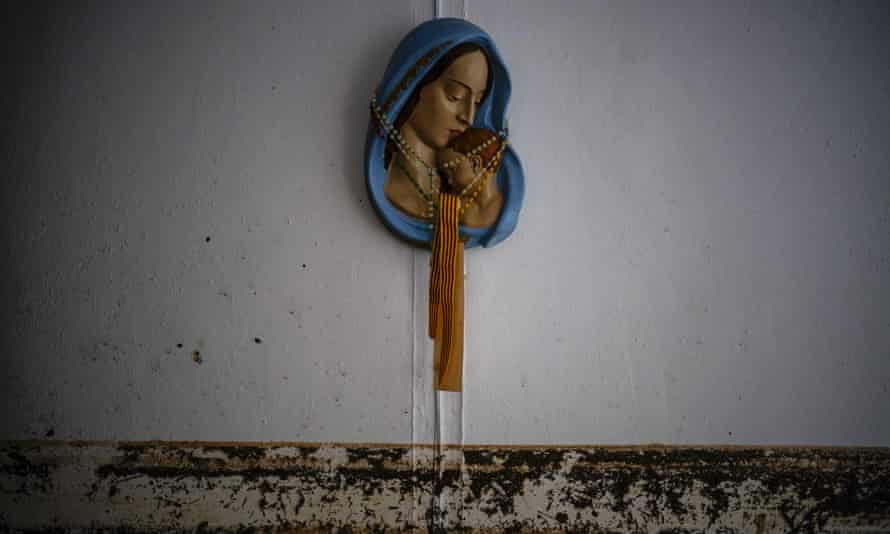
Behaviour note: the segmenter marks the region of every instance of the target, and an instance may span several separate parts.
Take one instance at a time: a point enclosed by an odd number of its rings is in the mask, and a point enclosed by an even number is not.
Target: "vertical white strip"
[[[465,473],[463,452],[464,438],[464,405],[462,392],[443,392],[436,393],[438,419],[437,423],[438,435],[441,440],[442,467],[459,468],[461,473]],[[463,492],[437,496],[437,506],[442,515],[442,525],[446,530],[460,527],[462,520]],[[436,0],[439,17],[466,18],[468,0]],[[462,371],[466,368],[466,360],[474,355],[466,353],[466,329],[464,330],[464,363]],[[466,278],[466,256],[465,254],[461,274]],[[464,304],[466,307],[468,300],[465,294]],[[461,383],[465,386],[463,376]],[[463,283],[464,291],[467,283]]]
[[[413,470],[428,468],[439,470],[448,465],[454,466],[456,461],[462,465],[463,425],[463,394],[455,392],[437,392],[433,386],[433,342],[428,336],[428,295],[430,268],[429,264],[430,252],[425,249],[414,249],[412,256],[412,328],[412,444],[411,461]],[[452,525],[459,525],[462,495],[455,495],[451,500],[447,496],[433,495],[430,503],[422,502],[423,492],[417,492],[413,498],[412,521],[415,526],[425,525],[425,505],[435,507],[440,512],[445,512],[441,526],[447,528]],[[415,26],[430,18],[449,17],[460,17],[467,13],[467,0],[412,0],[412,10]]]
[[[442,394],[433,388],[434,422],[434,465],[437,479],[436,488],[442,488],[441,480],[444,465],[443,458],[443,436],[446,433],[443,431],[444,419],[442,415]],[[448,504],[443,502],[441,491],[434,491],[431,504],[434,508],[433,521],[440,522],[442,517],[441,512]],[[442,4],[441,0],[434,0],[434,18],[439,19],[442,15]],[[443,525],[438,523],[438,527],[442,530]]]
[[[412,291],[412,309],[414,329],[413,334],[412,421],[412,448],[415,458],[412,468],[418,470],[430,468],[430,444],[435,444],[436,424],[436,417],[432,386],[433,382],[432,367],[432,349],[427,333],[427,309],[429,266],[429,252],[421,249],[412,249],[413,286]],[[414,523],[419,526],[424,524],[426,503],[421,500],[426,492],[416,490]]]
[[[436,471],[437,478],[442,476],[442,463],[443,453],[442,440],[443,435],[442,422],[441,397],[436,391],[434,387],[431,386],[434,417],[433,421],[434,427],[433,446],[434,460],[434,467]],[[432,498],[435,509],[437,512],[442,509],[442,502],[440,492],[434,491]],[[442,16],[442,7],[441,0],[434,0],[434,14],[433,16],[436,20]],[[429,319],[429,313],[428,306],[426,306],[427,316],[427,322]],[[436,522],[440,516],[437,514],[433,516]],[[425,279],[429,280],[429,273]],[[427,300],[430,296],[427,292]]]
[[[431,362],[432,354],[427,338],[426,314],[425,310],[427,290],[424,281],[429,277],[428,252],[418,249],[411,249],[412,286],[411,291],[412,321],[411,344],[412,371],[411,428],[411,464],[412,472],[427,468],[429,460],[428,449],[417,446],[432,442],[432,430],[426,407],[430,405],[427,385],[432,386]],[[423,502],[424,490],[416,486],[412,491],[411,522],[415,528],[422,528],[426,521],[425,513],[429,503]],[[434,16],[435,5],[431,6],[429,0],[410,0],[414,27]]]
[[[463,452],[465,443],[464,438],[464,396],[461,392],[459,399],[458,414],[459,420],[457,426],[459,433],[456,443],[459,445],[458,449],[459,457],[458,455],[459,468],[461,475],[461,481],[466,472],[465,465],[465,460]],[[462,511],[465,501],[466,484],[461,483],[459,486],[461,491],[455,497],[458,526],[462,523],[463,515]],[[467,265],[466,254],[463,258],[462,274],[464,281],[462,285],[465,294],[463,300],[465,308],[470,301],[466,296],[467,286]],[[465,369],[467,368],[466,361],[468,356],[466,349],[467,329],[465,324],[463,340],[464,344],[464,364],[462,368],[462,379],[461,383],[464,384],[466,376]],[[462,15],[464,20],[468,20],[468,6],[469,0],[460,0],[462,4]],[[464,313],[465,322],[467,316],[466,311]]]
[[[435,8],[436,18],[447,17],[467,19],[468,5],[468,0],[434,0]]]

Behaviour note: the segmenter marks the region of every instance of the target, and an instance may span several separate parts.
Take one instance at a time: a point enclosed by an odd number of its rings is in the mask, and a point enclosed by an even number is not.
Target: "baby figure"
[[[487,227],[492,225],[497,219],[504,202],[503,195],[498,189],[495,177],[499,166],[505,142],[493,131],[480,128],[469,128],[450,142],[445,148],[438,151],[436,155],[436,164],[443,179],[442,191],[461,196],[461,208],[460,223],[470,227]]]

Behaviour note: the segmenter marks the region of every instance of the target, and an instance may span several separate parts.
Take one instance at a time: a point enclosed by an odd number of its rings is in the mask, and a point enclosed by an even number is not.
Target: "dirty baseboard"
[[[890,448],[738,447],[680,447],[655,445],[627,447],[480,446],[446,447],[439,452],[428,446],[368,444],[172,442],[74,442],[48,441],[0,441],[0,531],[107,532],[254,531],[295,532],[654,532],[785,533],[789,532],[890,533]]]

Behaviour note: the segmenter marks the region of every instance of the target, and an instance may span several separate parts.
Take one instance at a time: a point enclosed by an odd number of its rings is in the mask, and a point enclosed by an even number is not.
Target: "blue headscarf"
[[[484,128],[503,134],[507,133],[505,114],[511,90],[509,73],[491,37],[480,28],[462,19],[454,18],[439,18],[422,23],[405,36],[394,52],[375,93],[376,99],[390,123],[395,124],[398,115],[420,82],[442,56],[461,43],[474,43],[485,49],[492,69],[490,91],[477,110],[472,127]],[[413,218],[401,212],[385,197],[384,190],[387,174],[384,164],[384,153],[387,140],[372,115],[368,129],[365,156],[365,172],[368,190],[373,205],[387,226],[400,237],[421,245],[430,244],[432,235],[429,222]],[[516,226],[524,192],[524,180],[520,160],[509,143],[502,154],[502,159],[497,174],[497,185],[504,197],[504,203],[497,221],[488,228],[459,227],[461,234],[469,238],[465,246],[469,248],[479,245],[491,247],[510,235]]]

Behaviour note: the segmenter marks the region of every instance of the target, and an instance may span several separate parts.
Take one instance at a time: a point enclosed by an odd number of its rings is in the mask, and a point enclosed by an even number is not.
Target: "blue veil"
[[[394,124],[399,113],[419,83],[440,58],[453,47],[468,42],[477,44],[486,50],[492,68],[490,92],[477,110],[473,126],[503,133],[507,131],[505,116],[511,89],[509,73],[491,37],[480,28],[462,19],[454,18],[439,18],[422,23],[405,36],[395,50],[375,93],[376,99],[390,123]],[[400,237],[419,245],[430,244],[432,236],[429,223],[400,212],[385,196],[384,189],[387,173],[384,164],[384,152],[387,140],[372,115],[368,128],[365,153],[365,173],[368,192],[375,209],[388,228]],[[504,203],[497,221],[488,228],[460,227],[460,234],[469,238],[465,248],[495,245],[510,235],[516,226],[524,192],[524,178],[519,158],[509,143],[502,155],[502,160],[497,173],[497,185],[504,197]]]

